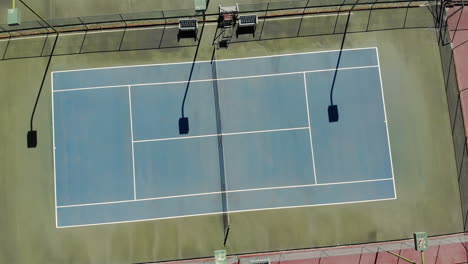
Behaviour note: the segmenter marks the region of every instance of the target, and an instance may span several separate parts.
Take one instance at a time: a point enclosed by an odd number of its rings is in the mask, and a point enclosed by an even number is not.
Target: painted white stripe
[[[178,25],[165,26],[161,24],[162,25],[157,25],[153,26],[145,27],[132,28],[130,27],[126,29],[125,28],[113,29],[102,29],[104,30],[94,29],[86,33],[85,31],[81,32],[75,32],[71,33],[63,32],[60,33],[61,37],[68,36],[89,34],[106,33],[112,32],[131,31],[136,31],[156,29],[160,29],[165,28],[165,29],[172,28],[178,28]],[[336,14],[308,14],[303,16],[299,14],[288,17],[278,17],[266,18],[267,21],[294,20],[292,19],[304,19],[322,17],[336,16]],[[10,39],[15,40],[37,38],[43,38],[47,37],[45,34],[40,36],[34,36],[16,37]],[[204,26],[217,26],[217,22],[206,22]],[[0,41],[6,41],[9,39],[0,39]],[[348,14],[337,14],[340,16],[346,15]],[[51,33],[48,35],[53,35],[57,33]]]
[[[131,147],[132,163],[133,183],[133,191],[135,201],[136,199],[136,188],[135,169],[135,160],[134,149],[133,138],[134,140],[133,131],[133,126],[132,109],[132,105],[131,88],[132,87],[128,86],[129,106],[130,127],[131,137]]]
[[[153,142],[158,141],[179,140],[183,139],[200,138],[212,137],[221,136],[229,136],[236,135],[251,134],[266,133],[273,132],[288,131],[297,130],[301,130],[310,129],[307,127],[298,127],[294,128],[286,128],[280,129],[262,130],[254,131],[236,132],[232,133],[212,134],[195,136],[179,137],[167,138],[155,139],[137,140],[132,142],[136,143]]]
[[[306,74],[305,72],[303,77],[304,79],[304,86],[305,94],[306,106],[308,122],[309,132],[310,145],[312,161],[314,176],[314,183],[316,184],[318,183],[317,178],[315,163],[314,152],[313,147],[311,122],[310,119],[310,114],[309,107],[308,96],[307,85]]]
[[[301,188],[319,186],[339,185],[348,184],[364,183],[369,182],[385,181],[392,180],[392,178],[385,178],[383,179],[360,180],[356,181],[340,182],[324,183],[318,184],[296,185],[283,186],[273,187],[258,188],[244,189],[235,190],[227,191],[227,193],[247,192],[254,191],[260,191],[271,190],[282,189],[297,188]]]
[[[53,77],[53,73],[51,73],[51,108],[52,128],[52,134],[53,138],[52,142],[53,146],[53,165],[54,185],[54,190],[55,216],[55,223],[56,229],[58,226],[58,222],[57,203],[57,194],[56,173],[56,157],[55,153],[56,151],[55,138],[55,134],[54,113],[54,99],[53,86],[53,82],[54,78]]]
[[[323,17],[336,16],[336,14],[308,14],[303,16],[299,14],[292,16],[288,17],[268,18],[265,20],[270,21],[284,20],[297,19],[303,19],[319,17]],[[128,31],[135,31],[152,29],[173,28],[178,28],[178,25],[176,25],[164,26],[162,23],[161,25],[157,25],[148,27],[130,28],[132,27],[126,29]],[[88,34],[97,33],[113,32],[120,31],[124,31],[126,30],[122,28],[123,29],[110,29],[100,30],[96,29],[96,31],[89,31]],[[205,26],[216,26],[219,24],[216,22],[207,22],[206,21]],[[346,15],[347,15],[347,13],[345,14],[338,14],[339,16]]]
[[[153,64],[133,65],[117,66],[105,67],[101,67],[82,69],[65,70],[61,71],[55,71],[55,73],[69,72],[84,71],[103,70],[108,69],[125,68],[136,67],[146,67],[162,65],[169,65],[188,64],[192,64],[192,61],[184,61],[186,62],[164,63]],[[310,52],[292,53],[273,55],[258,56],[241,58],[227,59],[217,60],[218,62],[223,61],[228,61],[243,60],[263,58],[278,57],[286,56],[301,55],[307,54],[324,53],[338,52],[341,50],[326,50],[324,51],[314,51]],[[377,49],[374,47],[364,47],[362,48],[343,49],[343,51],[363,50],[370,49]],[[204,61],[198,61],[195,63],[210,63],[210,60],[206,60]]]
[[[190,139],[194,138],[198,138],[215,137],[219,135],[217,134],[210,134],[206,135],[193,136],[179,137],[167,138],[155,139],[137,140],[133,141],[133,143],[140,143],[149,142],[160,141],[177,140]]]
[[[376,55],[377,59],[380,82],[380,83],[382,98],[384,114],[386,129],[388,148],[389,150],[391,170],[393,182],[394,191],[395,195],[395,199],[397,198],[397,194],[396,187],[394,172],[393,163],[393,158],[391,148],[390,138],[389,134],[388,121],[387,117],[385,100],[383,86],[382,76],[381,72],[379,54],[377,46],[376,48]]]
[[[55,33],[49,33],[47,36],[47,34],[36,36],[31,36],[17,37],[13,37],[4,39],[0,39],[0,41],[5,41],[12,40],[10,41],[21,40],[26,40],[40,38],[48,38],[50,36],[54,36],[57,34]]]
[[[221,135],[226,136],[238,135],[249,134],[265,133],[274,132],[285,131],[300,130],[304,130],[309,128],[307,127],[295,127],[297,128],[292,128],[276,129],[266,130],[252,131],[240,132],[228,133],[224,133]]]
[[[311,14],[305,15],[302,17],[303,16],[299,14],[297,15],[293,15],[289,17],[268,18],[265,20],[270,21],[275,21],[286,20],[299,19],[303,19],[321,17],[328,17],[333,16],[333,17],[338,15],[339,16],[346,16],[349,14],[345,13],[341,13],[339,14],[333,13],[329,14],[315,14],[317,15]],[[351,11],[351,15],[353,14]]]
[[[158,25],[160,26],[151,26],[147,27],[133,28],[127,28],[127,31],[136,31],[151,30],[158,29],[162,29],[165,27],[162,25]]]
[[[64,32],[59,35],[64,37],[67,36],[79,35],[90,34],[103,33],[114,32],[118,32],[125,31],[125,29],[113,29],[107,30],[91,29],[86,34],[86,31],[69,33],[65,32]],[[126,29],[127,32],[132,31],[150,30],[155,29],[162,29],[165,27],[162,25],[158,25],[154,26],[142,27],[134,28],[130,27]],[[166,26],[165,29],[172,28],[178,28],[178,26]],[[95,68],[98,69],[103,69],[101,68]],[[61,71],[55,71],[58,72],[63,72]],[[70,71],[74,71],[76,70],[72,70]]]
[[[338,203],[333,203],[317,204],[311,205],[291,206],[277,207],[269,208],[253,209],[243,210],[231,211],[228,213],[236,213],[253,211],[276,210],[280,209],[297,208],[315,207],[319,206],[338,205],[351,204],[362,203],[373,202],[384,201],[395,200],[395,198],[384,198],[382,199],[364,200],[358,201],[354,201]],[[170,217],[154,218],[125,221],[119,221],[102,223],[90,224],[77,225],[63,226],[57,228],[64,228],[81,227],[88,226],[105,225],[123,223],[131,223],[149,221],[156,220],[169,219],[182,218],[196,216],[202,216],[222,214],[224,212],[216,212],[214,213],[196,214]]]
[[[173,219],[180,218],[198,216],[213,215],[222,214],[222,212],[215,212],[213,213],[197,214],[178,216],[167,217],[155,218],[151,218],[135,220],[123,221],[107,222],[103,223],[89,224],[75,225],[59,226],[56,228],[62,229],[66,228],[81,227],[95,226],[102,225],[119,224],[126,223],[133,223],[149,221],[154,220]]]
[[[185,83],[189,82],[185,80],[183,81],[164,82],[154,83],[128,84],[124,85],[100,86],[81,88],[76,88],[56,90],[53,92],[68,92],[73,91],[88,90],[110,88],[115,88],[122,87],[130,85],[131,86],[146,86],[161,85],[176,84]],[[332,68],[328,69],[324,69],[307,71],[292,72],[269,74],[234,77],[218,78],[217,81],[230,80],[244,79],[255,78],[260,78],[276,76],[290,75],[308,73],[318,72],[335,71],[337,68]],[[337,70],[350,70],[372,68],[377,68],[379,65],[369,65],[368,66],[364,66],[346,67],[340,68]],[[202,80],[191,80],[190,83],[201,82],[211,82],[215,79],[204,79]]]
[[[127,28],[127,31],[135,31],[151,29],[161,29],[166,28],[164,29],[173,28],[177,28],[180,26],[176,25],[167,26],[161,25],[157,25],[159,26],[155,26],[140,28]],[[214,25],[218,25],[213,22],[212,24]],[[207,22],[205,26],[209,26]]]
[[[123,29],[102,29],[104,30],[94,29],[96,30],[91,30],[86,33],[89,34],[93,34],[106,33],[121,32],[125,30]]]
[[[236,193],[240,192],[263,191],[281,189],[304,188],[308,187],[321,186],[336,185],[351,184],[382,181],[394,180],[391,178],[387,178],[383,179],[375,179],[369,180],[351,181],[345,182],[327,183],[317,184],[297,185],[281,186],[275,187],[255,188],[247,189],[231,190],[223,192],[220,191],[216,192],[199,193],[169,196],[150,198],[139,199],[133,200],[124,200],[108,202],[91,203],[83,204],[79,204],[58,206],[58,208],[65,208],[76,207],[91,206],[111,204],[128,203],[138,202],[143,201],[147,201],[169,199],[178,198],[199,196],[220,194],[223,193]]]
[[[179,216],[160,218],[145,219],[128,221],[123,221],[103,223],[68,226],[58,227],[58,208],[72,207],[105,204],[129,202],[133,202],[147,200],[165,199],[203,195],[216,194],[221,192],[191,194],[144,199],[121,201],[109,202],[92,204],[57,206],[56,176],[55,171],[55,136],[53,132],[54,162],[54,180],[55,196],[56,228],[65,228],[79,226],[88,226],[108,224],[121,223],[137,222],[161,219],[165,219],[186,217],[204,215],[210,215],[219,214],[223,212]],[[357,183],[361,182],[393,180],[394,190],[395,188],[395,183],[393,171],[393,165],[392,160],[390,160],[392,169],[392,178],[350,182],[317,184],[297,186],[286,186],[252,189],[238,190],[226,191],[228,193],[265,190],[291,188],[296,188],[312,186],[343,184]],[[310,205],[294,206],[268,208],[234,211],[233,212],[258,211],[276,209],[302,207],[307,207],[328,205],[357,203],[378,201],[391,200],[396,199],[396,189],[395,192],[395,198],[369,200],[335,203]],[[338,70],[378,67],[379,71],[382,93],[383,97],[383,89],[377,48],[375,48],[377,55],[378,65],[372,66],[341,68]],[[249,132],[229,133],[225,135],[233,135],[251,133],[269,132],[267,131],[253,131]],[[80,89],[90,89],[107,88],[127,86],[128,85],[117,85],[119,86],[114,86],[90,88],[77,88]],[[389,142],[388,124],[387,126],[387,135],[389,146],[390,155],[391,157],[390,140]],[[110,68],[114,68],[137,67],[135,66],[125,66],[121,67],[108,67]],[[283,55],[265,56],[264,57],[288,56],[288,54]],[[249,78],[247,77],[234,77],[232,78],[226,78],[226,79]],[[53,97],[52,100],[52,122],[54,119],[53,114]],[[254,77],[260,77],[275,76],[273,75],[266,75],[262,76],[251,76]],[[299,72],[297,73],[285,73],[288,74],[296,74],[301,73],[305,75],[306,72]],[[383,100],[384,105],[385,119],[387,120],[385,109],[385,101]],[[310,122],[309,127],[297,128],[295,129],[310,129]],[[326,69],[324,70],[317,70],[320,71],[330,71],[336,69]],[[217,135],[207,135],[199,137],[214,136],[219,136]],[[245,59],[260,58],[258,57],[253,57],[251,58],[243,58]],[[52,96],[54,91],[52,82]],[[201,81],[213,81],[211,80],[198,80]],[[321,53],[319,52],[307,52],[310,53]],[[309,72],[318,72],[316,71],[306,71]],[[328,53],[333,51],[324,51]],[[236,61],[241,59],[232,59]],[[177,65],[182,63],[173,63]],[[280,76],[285,74],[276,74]],[[160,85],[165,83],[156,83]],[[292,129],[283,129],[287,131]],[[362,49],[370,49],[368,48],[359,48]],[[173,138],[177,140],[181,138]],[[144,66],[151,66],[149,65],[141,65]],[[80,71],[78,70],[70,70],[73,71]],[[61,91],[68,91],[66,90],[58,90]],[[52,72],[52,77],[54,73]]]
[[[60,37],[64,37],[78,35],[82,35],[86,34],[86,31],[82,31],[84,32],[79,32],[67,33],[65,32],[60,34]]]
[[[97,29],[92,29],[88,31],[87,34],[91,34],[108,33],[117,32],[128,31],[126,32],[133,31],[148,30],[157,29],[161,29],[166,28],[164,29],[173,28],[178,28],[178,25],[172,26],[156,25],[155,26],[151,26],[145,27],[146,26],[136,28],[128,27],[125,31],[125,28],[113,29],[105,29],[101,30]],[[61,37],[62,36],[81,35],[86,34],[85,30],[84,32],[80,32],[66,33],[67,32],[61,33]],[[214,21],[213,23],[215,25],[216,25]]]
[[[82,207],[111,204],[129,203],[146,201],[159,200],[170,199],[179,198],[190,197],[201,196],[219,194],[222,192],[208,192],[206,193],[201,193],[187,194],[179,195],[167,196],[151,198],[143,198],[139,199],[123,200],[107,202],[102,202],[92,203],[80,204],[66,205],[58,206],[58,208]]]
[[[116,85],[114,86],[103,86],[99,87],[81,88],[66,89],[60,90],[55,90],[52,92],[63,92],[85,90],[101,89],[110,88],[120,88],[130,86],[128,85]]]

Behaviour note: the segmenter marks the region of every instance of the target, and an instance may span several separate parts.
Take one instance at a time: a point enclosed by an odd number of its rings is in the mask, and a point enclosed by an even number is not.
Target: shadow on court
[[[405,8],[393,9],[371,9],[378,4],[373,3],[370,10],[355,10],[351,12],[352,19],[347,26],[347,10],[340,11],[338,8],[335,13],[307,14],[314,9],[302,7],[296,16],[280,17],[278,10],[271,10],[252,12],[260,17],[255,32],[250,28],[240,28],[236,26],[232,30],[234,35],[229,39],[229,43],[246,42],[275,39],[285,39],[290,38],[342,34],[346,28],[347,33],[356,33],[403,29],[426,28],[433,28],[435,15],[429,7],[417,7],[409,5]],[[180,34],[177,26],[167,25],[168,21],[162,20],[158,25],[133,29],[127,28],[123,22],[117,25],[118,30],[106,31],[88,30],[88,27],[83,27],[82,31],[71,34],[61,34],[53,56],[109,52],[140,50],[167,49],[173,48],[194,47],[198,46],[198,42],[201,38],[201,32],[196,36],[189,33],[181,33],[191,35],[179,38]],[[24,58],[47,57],[51,52],[54,41],[54,35],[45,35],[40,37],[16,39],[10,36],[0,41],[0,60],[7,60]],[[222,33],[217,31],[213,36],[214,40],[222,38]],[[212,22],[209,26],[216,26]]]
[[[189,126],[189,118],[185,116],[185,104],[190,86],[191,80],[193,75],[194,67],[195,67],[200,46],[200,41],[198,41],[195,52],[194,57],[192,61],[191,68],[187,82],[186,87],[183,98],[181,108],[181,117],[178,122],[179,128],[179,134],[184,135],[184,134],[188,134],[190,129]],[[201,39],[202,38],[205,26],[205,23],[203,23],[202,28],[200,32],[199,38]],[[193,37],[193,32],[186,32],[187,36],[183,35],[187,38]],[[178,35],[178,39],[180,39],[180,35]],[[196,36],[195,34],[195,38],[196,40]]]
[[[349,23],[351,15],[351,13],[359,0],[357,0],[350,10],[347,13],[347,18],[346,23],[345,25],[340,48],[334,73],[332,84],[330,91],[330,106],[328,106],[328,119],[330,123],[334,122],[338,122],[339,118],[338,105],[334,104],[333,99],[333,94],[335,87],[338,70],[340,66],[340,63],[344,46],[345,41]],[[338,13],[336,20],[338,20],[338,15],[341,13]],[[303,17],[301,20],[302,25],[302,21]]]

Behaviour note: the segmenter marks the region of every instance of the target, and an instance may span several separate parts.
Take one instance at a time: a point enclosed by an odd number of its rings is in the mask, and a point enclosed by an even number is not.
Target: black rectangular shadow
[[[27,147],[30,148],[36,148],[37,144],[37,131],[33,130],[29,131],[28,130],[27,137]]]
[[[179,119],[179,134],[188,134],[189,132],[189,122],[188,117],[182,117],[180,118]]]
[[[336,105],[331,105],[329,106],[328,107],[328,118],[330,123],[335,122],[337,122],[339,119],[338,106]]]

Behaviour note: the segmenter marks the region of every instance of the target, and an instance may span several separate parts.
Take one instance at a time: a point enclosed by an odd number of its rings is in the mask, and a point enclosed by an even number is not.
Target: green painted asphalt
[[[414,231],[426,231],[431,235],[461,232],[463,227],[451,131],[440,58],[435,31],[431,28],[398,29],[404,25],[405,11],[374,10],[370,17],[368,11],[353,12],[344,48],[378,47],[398,199],[389,201],[262,211],[230,214],[232,229],[226,248],[230,254],[285,249],[317,247],[409,238]],[[213,250],[223,248],[223,223],[221,215],[192,217],[142,222],[59,229],[55,229],[55,221],[50,78],[49,74],[37,110],[34,125],[39,134],[38,148],[26,149],[26,135],[32,108],[48,58],[0,60],[0,183],[0,263],[135,263],[162,260],[212,256]],[[163,35],[160,28],[129,32],[123,43],[128,49],[151,48],[147,50],[114,51],[123,33],[119,32],[89,34],[83,43],[83,34],[60,37],[57,53],[62,55],[53,57],[50,71],[124,65],[133,65],[193,61],[197,50],[196,42],[191,39],[175,40],[176,29],[168,28]],[[346,17],[340,15],[336,29],[333,24],[336,16],[305,17],[301,24],[300,18],[267,21],[259,24],[256,35],[235,37],[227,49],[215,50],[218,59],[339,49],[343,35],[332,32],[341,32]],[[203,30],[196,60],[209,60],[214,52],[213,40],[216,33],[215,25],[207,25]],[[432,20],[427,8],[410,9],[405,27],[429,27]],[[11,58],[25,56],[36,51],[37,39],[12,42],[7,53]],[[46,55],[50,48],[49,40],[43,51]],[[86,54],[66,55],[80,50]],[[0,53],[5,47],[0,41]]]

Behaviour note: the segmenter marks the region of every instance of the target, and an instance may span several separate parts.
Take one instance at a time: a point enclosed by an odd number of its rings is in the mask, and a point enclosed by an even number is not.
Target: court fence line
[[[466,125],[466,118],[463,113],[463,108],[464,100],[462,96],[464,90],[459,87],[457,76],[454,51],[465,43],[459,45],[454,47],[452,44],[457,31],[459,30],[460,20],[463,13],[464,4],[462,1],[461,6],[454,6],[453,2],[444,0],[435,0],[431,6],[436,16],[434,16],[438,41],[446,94],[449,113],[452,136],[454,147],[456,167],[460,193],[462,217],[464,231],[468,231],[468,149],[467,140],[468,131]],[[447,12],[452,8],[456,9],[450,14]],[[452,25],[456,25],[454,29]]]
[[[129,27],[164,24],[176,24],[180,18],[203,17],[203,13],[197,12],[193,9],[177,9],[175,10],[160,10],[137,13],[111,14],[98,16],[92,16],[46,19],[49,25],[56,28],[62,33],[77,30],[85,30],[96,29],[101,30],[107,28],[116,28],[121,23]],[[301,14],[347,11],[353,6],[355,1],[344,0],[343,2],[333,3],[315,4],[315,1],[300,0],[280,1],[277,0],[273,1],[268,1],[252,4],[239,4],[239,13],[248,13],[257,12],[261,13],[270,12],[275,12],[265,16],[303,15]],[[28,30],[51,29],[48,25],[38,19],[31,21],[25,21],[18,25],[12,26],[4,24],[0,26],[0,34],[9,32],[14,36],[24,36]],[[387,0],[383,1],[373,0],[362,0],[357,3],[358,6],[365,6],[395,8],[399,8],[406,7],[412,4],[417,5],[428,2],[428,0]],[[207,21],[217,21],[218,13],[218,6],[208,6],[205,16]],[[41,34],[54,32],[37,32]],[[312,9],[321,9],[319,10],[310,10]]]
[[[195,47],[199,39],[189,42],[177,41],[177,26],[179,19],[192,18],[198,18],[201,23],[208,25],[217,25],[218,20],[217,7],[209,6],[207,14],[198,13],[191,9],[157,11],[129,14],[117,14],[101,16],[67,18],[61,19],[50,19],[46,21],[60,32],[59,47],[54,56],[117,51],[156,49],[183,47]],[[237,42],[271,39],[276,38],[263,34],[265,28],[264,24],[277,19],[293,18],[302,20],[315,15],[329,16],[342,15],[353,7],[354,1],[345,0],[332,6],[328,0],[325,4],[314,4],[315,1],[296,0],[294,1],[268,2],[246,5],[240,5],[240,13],[257,14],[259,18],[258,37],[247,39],[242,39]],[[41,57],[50,55],[51,37],[56,35],[51,28],[39,21],[29,21],[17,26],[0,25],[0,60]],[[411,28],[430,28],[434,25],[421,25],[414,21],[409,23],[406,22],[411,15],[409,10],[421,7],[425,7],[431,3],[426,0],[415,0],[411,1],[389,0],[384,1],[372,0],[363,0],[353,9],[353,13],[365,15],[369,14],[369,24],[358,32],[372,31],[374,30],[369,26],[372,13],[380,10],[395,9],[406,9],[406,13],[396,19],[403,21],[396,27],[392,25],[377,30]],[[341,34],[342,32],[339,19],[335,19],[335,25],[329,25],[330,29],[317,29],[317,32],[302,33],[300,24],[297,30],[295,37],[335,34]],[[130,39],[135,38],[135,34],[125,34],[128,32],[137,30],[154,30],[162,36],[150,43],[145,39],[136,40],[132,43]],[[19,40],[29,41],[30,48],[27,52],[15,47]],[[95,39],[100,36],[107,39],[106,46],[96,46]],[[350,29],[350,34],[358,31]],[[62,51],[60,46],[66,46]]]
[[[262,252],[254,253],[228,255],[227,264],[250,264],[254,261],[267,260],[271,263],[279,264],[287,262],[296,263],[310,263],[312,260],[317,259],[325,261],[329,258],[344,256],[359,256],[360,261],[363,255],[368,260],[363,263],[370,263],[369,258],[373,259],[372,263],[385,263],[389,263],[389,257],[396,258],[387,252],[390,251],[402,253],[402,251],[408,254],[414,250],[414,239],[404,239],[406,240],[390,241],[331,247],[298,249],[281,251]],[[439,249],[444,246],[455,246],[460,243],[463,247],[457,247],[466,258],[466,251],[464,244],[468,242],[468,233],[453,234],[429,237],[429,247],[436,251],[436,257],[438,258],[439,254],[454,254],[454,251],[445,251],[441,253]],[[144,263],[176,264],[214,264],[214,258],[210,257],[203,258],[169,261],[146,262]],[[344,262],[357,263],[350,258]],[[438,264],[443,264],[448,262],[439,261]],[[331,262],[340,264],[339,260],[334,259],[339,262]],[[142,263],[134,263],[137,264],[144,264]]]

